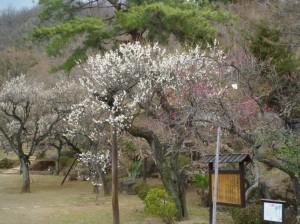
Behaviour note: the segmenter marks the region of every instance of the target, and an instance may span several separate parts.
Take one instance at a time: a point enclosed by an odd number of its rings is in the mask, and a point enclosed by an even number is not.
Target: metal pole
[[[215,166],[215,173],[214,188],[213,205],[213,212],[212,223],[215,224],[216,224],[216,212],[217,200],[218,182],[218,177],[219,163],[219,159],[220,143],[220,139],[221,129],[222,128],[218,127],[217,132],[217,145],[216,149]]]

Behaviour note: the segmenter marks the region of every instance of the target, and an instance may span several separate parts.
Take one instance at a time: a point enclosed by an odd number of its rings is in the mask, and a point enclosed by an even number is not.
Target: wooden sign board
[[[218,189],[217,196],[217,202],[218,204],[231,205],[242,206],[242,196],[241,183],[240,172],[230,171],[232,172],[225,172],[219,171]],[[211,184],[212,188],[211,193],[213,194],[215,185],[214,183],[215,177],[214,173],[211,173],[211,179],[212,183]],[[211,195],[212,199],[214,195]]]

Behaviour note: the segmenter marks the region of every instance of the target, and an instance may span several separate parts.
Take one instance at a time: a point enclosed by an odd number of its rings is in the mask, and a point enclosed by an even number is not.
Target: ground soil
[[[89,182],[78,181],[74,182],[68,181],[62,186],[60,184],[63,177],[61,176],[31,175],[31,193],[24,194],[20,194],[22,183],[22,176],[13,170],[0,170],[0,224],[61,224],[65,223],[76,224],[103,224],[112,223],[111,204],[111,198],[100,195],[99,201],[96,203],[96,197]],[[128,195],[120,193],[119,197],[120,217],[121,223],[128,224],[158,224],[163,222],[159,218],[150,216],[143,211],[144,206],[142,201],[135,195]],[[186,221],[177,222],[183,224],[201,224],[208,223],[208,209],[200,206],[196,190],[190,187],[187,197],[190,219]],[[230,216],[223,212],[218,213],[218,224],[232,224]]]

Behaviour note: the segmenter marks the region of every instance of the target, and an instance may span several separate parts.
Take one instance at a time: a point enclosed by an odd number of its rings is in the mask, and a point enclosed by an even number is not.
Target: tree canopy
[[[129,41],[144,40],[157,41],[161,43],[167,43],[170,35],[173,34],[179,42],[193,46],[200,43],[212,43],[216,37],[217,33],[217,29],[212,25],[215,23],[229,23],[233,17],[205,1],[202,3],[171,0],[167,0],[158,2],[150,1],[131,1],[124,4],[118,4],[112,1],[106,4],[100,1],[90,1],[86,2],[82,1],[46,0],[41,0],[40,3],[43,7],[39,16],[42,22],[40,26],[36,27],[31,35],[31,39],[35,41],[41,41],[45,43],[45,49],[50,56],[61,56],[64,52],[68,55],[65,62],[53,70],[62,69],[69,71],[75,66],[77,61],[85,61],[88,49],[102,50],[106,50],[108,42],[112,47],[127,39],[124,35],[130,35]],[[78,39],[82,40],[81,43],[74,47],[70,54],[66,50],[76,40],[78,44]]]

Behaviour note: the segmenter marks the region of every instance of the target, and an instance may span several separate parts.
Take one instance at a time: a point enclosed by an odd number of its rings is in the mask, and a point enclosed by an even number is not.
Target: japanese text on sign
[[[283,214],[283,205],[281,204],[276,203],[272,203],[264,202],[264,212],[263,217],[264,215],[264,220],[269,221],[278,222],[282,222]]]
[[[241,197],[240,174],[238,173],[219,173],[218,187],[217,198],[217,202],[220,203],[232,204],[241,205],[242,201],[241,202]],[[214,190],[214,173],[211,174],[212,186],[212,193]]]

